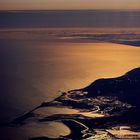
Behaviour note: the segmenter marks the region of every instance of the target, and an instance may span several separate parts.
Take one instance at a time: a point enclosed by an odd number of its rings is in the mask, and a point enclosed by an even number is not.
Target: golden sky
[[[37,9],[139,9],[140,11],[140,0],[0,0],[0,10],[14,10]]]

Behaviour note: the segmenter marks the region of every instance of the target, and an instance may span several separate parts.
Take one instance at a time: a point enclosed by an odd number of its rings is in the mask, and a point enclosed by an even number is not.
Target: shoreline
[[[69,28],[71,29],[65,28],[8,28],[0,28],[0,39],[3,40],[17,40],[34,41],[39,39],[39,41],[56,42],[65,42],[88,43],[95,43],[97,42],[102,43],[106,42],[119,44],[128,45],[136,47],[139,47],[140,45],[140,28],[133,29],[128,30],[124,28],[117,29],[103,28]]]
[[[68,126],[71,132],[68,136],[60,137],[60,139],[75,139],[75,134],[78,139],[93,137],[95,137],[99,134],[95,131],[97,130],[101,131],[98,133],[105,133],[104,136],[107,137],[113,137],[117,138],[113,130],[113,126],[119,126],[121,130],[121,126],[130,126],[130,131],[122,131],[126,138],[132,137],[134,136],[130,134],[135,134],[135,138],[139,138],[140,116],[140,108],[139,99],[139,95],[138,93],[140,89],[139,84],[140,86],[140,68],[136,68],[128,72],[124,75],[117,78],[104,79],[100,79],[95,81],[90,85],[84,88],[77,90],[73,90],[66,93],[62,93],[62,95],[50,102],[44,102],[39,106],[20,117],[19,117],[11,122],[12,127],[20,126],[21,127],[27,123],[29,118],[36,118],[38,123],[45,123],[49,121],[59,121],[63,123]],[[47,107],[51,106],[60,107],[69,107],[73,109],[78,109],[81,113],[81,111],[90,112],[93,110],[94,106],[96,106],[99,105],[100,110],[96,111],[100,114],[104,114],[104,117],[95,118],[84,116],[81,114],[57,114],[51,115],[46,117],[38,118],[34,112],[36,110]],[[38,140],[45,139],[43,140],[49,139],[46,137],[38,137],[34,138],[29,138],[29,140]],[[125,95],[121,96],[119,90],[123,90]],[[112,92],[117,86],[116,94]],[[134,98],[130,97],[133,91]],[[109,88],[110,94],[108,94],[107,88]],[[127,86],[123,86],[123,82],[125,85]],[[127,132],[126,136],[124,132]],[[109,87],[106,85],[110,85]],[[94,93],[93,95],[90,93]],[[117,136],[120,137],[122,136]]]

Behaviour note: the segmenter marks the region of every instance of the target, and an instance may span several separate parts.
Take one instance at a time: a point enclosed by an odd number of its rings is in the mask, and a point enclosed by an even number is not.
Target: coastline
[[[79,139],[84,139],[92,137],[96,138],[99,133],[104,133],[104,139],[111,138],[111,139],[116,138],[121,138],[119,137],[126,138],[140,138],[139,134],[140,118],[139,114],[140,110],[140,106],[139,101],[139,95],[138,93],[140,89],[140,79],[139,81],[140,75],[140,68],[137,68],[128,72],[124,75],[118,78],[104,79],[97,80],[90,85],[84,88],[77,90],[73,90],[63,94],[59,97],[50,102],[44,102],[39,106],[26,114],[16,119],[10,123],[13,127],[25,125],[28,123],[28,119],[32,119],[35,117],[38,121],[38,123],[51,121],[62,122],[71,129],[71,133],[67,136],[60,137],[60,139],[75,139],[75,137]],[[98,117],[83,116],[82,113],[78,115],[79,114],[56,114],[41,118],[38,118],[34,111],[43,108],[50,106],[54,106],[59,108],[64,107],[72,108],[73,109],[77,109],[81,112],[93,112],[106,115],[101,117],[96,118]],[[117,136],[113,132],[113,126],[123,127],[121,126],[130,126],[130,131],[126,131],[122,130],[121,134]],[[47,137],[37,137],[35,138],[30,138],[30,140],[43,140],[41,139],[47,140]],[[95,111],[94,107],[96,108],[97,104],[99,106],[100,110]],[[123,92],[124,99],[120,96]],[[116,94],[112,92],[114,87]],[[109,84],[109,91],[107,90],[108,86]],[[123,86],[124,83],[127,86]],[[133,94],[131,98],[129,96]],[[116,129],[115,131],[121,131]],[[106,84],[106,80],[108,81]],[[109,96],[108,92],[110,92]],[[92,96],[90,95],[92,92]],[[111,110],[108,108],[112,108]],[[33,116],[31,115],[33,112]],[[126,132],[126,136],[125,133]]]
[[[140,28],[113,28],[115,29],[109,28],[79,28],[73,27],[75,28],[0,28],[0,40],[27,40],[32,41],[32,40],[36,41],[39,39],[40,41],[55,42],[67,42],[86,43],[104,42],[108,42],[112,43],[130,45],[134,47],[139,47],[140,45]]]

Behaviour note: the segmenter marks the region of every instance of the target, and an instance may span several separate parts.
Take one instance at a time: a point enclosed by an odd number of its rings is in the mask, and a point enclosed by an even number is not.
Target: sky
[[[51,9],[125,9],[139,9],[140,11],[140,0],[0,0],[0,10],[23,10],[42,9],[46,10]]]

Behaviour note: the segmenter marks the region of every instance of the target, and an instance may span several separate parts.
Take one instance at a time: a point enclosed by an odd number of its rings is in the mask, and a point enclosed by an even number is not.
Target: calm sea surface
[[[140,27],[140,10],[29,10],[25,11],[21,10],[22,11],[0,11],[0,27],[4,27],[19,28],[24,27],[28,28],[41,27],[113,27],[129,27],[127,28],[134,27]]]
[[[97,38],[96,34],[102,34],[100,37],[100,41],[104,38],[113,40],[113,34],[121,34],[123,38],[119,38],[120,40],[124,38],[132,41],[139,40],[140,22],[140,10],[135,11],[131,10],[124,11],[118,10],[51,10],[37,11],[31,10],[29,11],[0,11],[0,90],[0,124],[11,120],[29,110],[39,105],[44,101],[49,101],[59,96],[61,92],[84,87],[88,85],[95,80],[100,78],[117,77],[132,69],[140,66],[140,48],[132,46],[109,43],[98,43],[93,40],[91,34],[93,33],[95,38]],[[24,140],[29,138],[29,136],[44,136],[59,137],[59,135],[67,134],[71,131],[64,124],[56,122],[51,122],[46,124],[40,123],[34,123],[32,122],[19,128],[9,127],[0,127],[0,133],[5,134],[7,140]],[[76,110],[50,108],[39,111],[39,114],[42,113],[46,115],[57,113],[75,113],[78,111]],[[67,28],[67,32],[63,29],[60,28]],[[128,36],[126,38],[122,35]],[[88,28],[88,30],[83,28]],[[117,29],[122,29],[118,31]]]
[[[1,40],[1,54],[2,58],[0,61],[2,67],[2,71],[1,75],[2,79],[3,90],[0,95],[0,101],[1,120],[5,120],[10,119],[26,111],[31,109],[43,101],[47,100],[51,100],[55,98],[60,95],[60,91],[65,91],[78,88],[81,88],[88,85],[96,79],[104,77],[114,77],[119,76],[123,74],[129,70],[140,66],[140,48],[131,46],[115,44],[107,43],[82,43],[60,42],[54,42],[53,40],[50,42],[45,41],[27,40]]]

